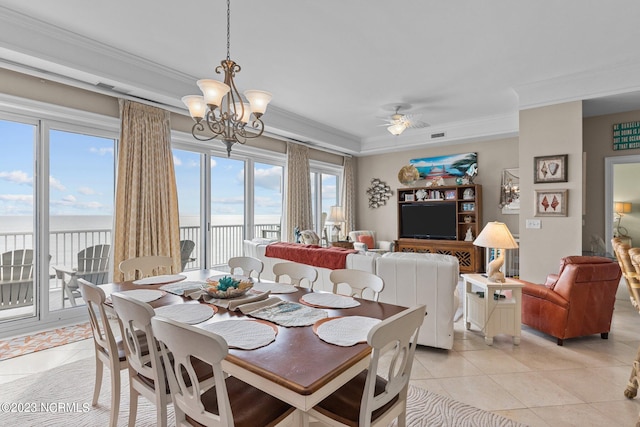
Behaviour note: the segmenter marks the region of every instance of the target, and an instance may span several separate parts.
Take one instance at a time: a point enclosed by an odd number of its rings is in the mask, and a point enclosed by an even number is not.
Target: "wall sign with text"
[[[613,150],[623,150],[640,148],[640,121],[635,121],[631,122],[623,123],[613,125]]]

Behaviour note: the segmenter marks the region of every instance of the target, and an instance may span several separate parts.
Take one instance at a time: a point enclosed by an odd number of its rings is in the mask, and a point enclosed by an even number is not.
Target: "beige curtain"
[[[122,281],[124,277],[118,268],[119,262],[133,257],[157,255],[173,257],[173,270],[178,273],[181,269],[179,234],[179,219],[176,182],[170,140],[169,112],[153,107],[125,100],[120,100],[121,130],[118,159],[114,231],[113,235],[114,281]]]
[[[294,227],[298,227],[301,230],[312,229],[313,224],[312,215],[312,204],[310,184],[309,152],[308,147],[298,144],[287,142],[287,159],[285,171],[286,176],[285,187],[285,215],[283,221],[283,227],[282,240],[291,242],[295,241]]]
[[[345,218],[345,224],[343,232],[345,236],[349,235],[348,233],[355,230],[355,175],[353,163],[353,158],[349,156],[344,156],[342,181],[341,190],[341,202]]]

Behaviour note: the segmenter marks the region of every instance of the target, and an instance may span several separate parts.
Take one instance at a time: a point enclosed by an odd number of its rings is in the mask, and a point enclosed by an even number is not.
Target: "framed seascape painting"
[[[539,217],[544,216],[567,216],[568,194],[568,189],[562,189],[558,190],[535,190],[535,216]]]
[[[567,169],[568,159],[568,154],[562,155],[534,157],[534,183],[566,182],[568,181]]]
[[[463,153],[465,154],[448,155],[433,157],[411,159],[410,164],[414,166],[418,171],[421,179],[425,179],[429,180],[441,177],[444,178],[455,178],[462,177],[466,175],[474,177],[477,173],[477,153]]]

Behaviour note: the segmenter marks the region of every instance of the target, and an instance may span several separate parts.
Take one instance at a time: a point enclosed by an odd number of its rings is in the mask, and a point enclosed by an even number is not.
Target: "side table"
[[[486,345],[492,345],[494,336],[500,334],[512,335],[514,345],[519,345],[521,334],[521,315],[522,293],[523,283],[508,278],[504,283],[490,282],[489,279],[480,274],[461,274],[465,287],[465,326],[468,331],[473,323],[485,334],[485,341]],[[494,298],[496,291],[511,291],[510,298],[498,297]],[[473,286],[480,288],[477,292],[473,290]]]
[[[334,241],[336,242],[331,242],[331,245],[334,247],[339,247],[347,249],[354,249],[353,242],[349,241]]]

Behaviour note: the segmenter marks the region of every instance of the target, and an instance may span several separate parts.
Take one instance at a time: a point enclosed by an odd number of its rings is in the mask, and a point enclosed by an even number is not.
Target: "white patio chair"
[[[387,426],[397,417],[399,427],[406,427],[406,405],[408,387],[417,341],[418,331],[423,322],[426,308],[423,304],[404,311],[384,320],[369,331],[366,341],[372,348],[368,370],[364,371],[312,408],[307,414],[328,426]],[[385,362],[390,361],[390,365],[386,371],[386,379],[377,375],[383,356]]]
[[[350,288],[348,295],[357,297],[370,299],[378,302],[379,294],[384,289],[384,282],[382,278],[371,273],[359,270],[344,269],[333,270],[330,274],[330,279],[333,284],[333,294],[344,293],[338,291],[345,288],[339,285],[347,284]]]
[[[302,287],[302,282],[306,279],[309,285],[309,289],[313,289],[314,284],[318,277],[318,272],[314,267],[304,264],[289,262],[284,262],[280,263],[277,263],[272,267],[276,282],[280,282],[281,276],[288,276],[290,280],[290,283],[296,286]]]
[[[174,362],[174,369],[167,371],[176,417],[176,425],[184,426],[193,424],[211,426],[232,426],[239,427],[272,426],[290,422],[294,408],[270,395],[234,377],[225,375],[220,362],[228,355],[228,346],[225,340],[218,335],[196,327],[158,316],[152,319],[153,330],[160,344],[163,357],[167,366],[170,353]],[[201,384],[195,375],[194,360],[201,360],[209,365],[214,374],[215,387]],[[177,376],[186,371],[190,374],[190,386]]]
[[[242,274],[246,276],[251,276],[255,273],[255,277],[259,280],[264,267],[263,263],[259,259],[247,256],[241,256],[237,257],[233,257],[229,259],[228,264],[229,265],[231,274],[235,274],[235,270],[239,268],[242,270]]]
[[[1,255],[0,260],[0,310],[15,308],[33,305],[33,249],[21,249],[6,252]]]
[[[111,388],[111,409],[109,427],[116,427],[119,412],[121,389],[121,370],[128,368],[123,343],[121,337],[115,338],[104,305],[106,299],[104,291],[97,286],[83,279],[77,279],[77,283],[88,310],[94,340],[96,373],[92,405],[97,405],[102,383],[104,365],[110,370]]]
[[[124,274],[125,280],[134,280],[161,274],[172,274],[173,259],[168,256],[143,256],[141,257],[135,257],[122,261],[119,265],[119,270]],[[136,272],[141,274],[136,278]]]
[[[81,296],[79,291],[78,280],[83,279],[91,283],[98,284],[103,284],[107,282],[109,273],[108,269],[110,253],[110,245],[106,244],[99,244],[101,245],[90,246],[77,253],[77,267],[73,268],[62,266],[51,266],[56,273],[56,277],[61,280],[62,288],[61,296],[63,309],[65,305],[65,300],[69,300],[72,306],[76,306],[76,297]]]

